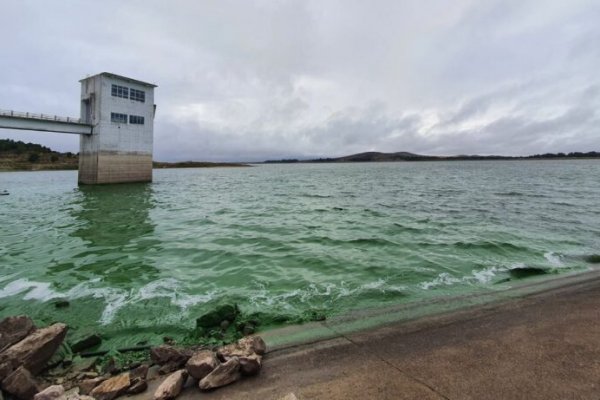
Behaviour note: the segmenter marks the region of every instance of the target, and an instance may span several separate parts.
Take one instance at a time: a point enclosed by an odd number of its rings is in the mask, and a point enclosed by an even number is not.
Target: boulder
[[[6,378],[2,382],[2,389],[6,392],[21,400],[31,400],[39,391],[38,385],[31,373],[25,368],[21,366],[14,371]]]
[[[78,383],[78,388],[79,386],[80,393],[87,395],[91,393],[93,389],[105,380],[107,378],[101,377],[94,377],[96,378],[92,378],[84,379]]]
[[[197,379],[202,379],[215,369],[219,363],[215,353],[209,350],[205,350],[194,353],[193,356],[187,361],[186,368],[190,376],[191,376]]]
[[[283,397],[278,400],[298,400],[298,399],[295,394],[291,392],[292,393],[289,393]]]
[[[154,394],[154,400],[164,400],[173,399],[179,395],[188,376],[187,371],[183,369],[178,371],[177,371],[170,375],[161,383],[157,389]]]
[[[244,375],[250,376],[258,374],[261,368],[262,364],[262,356],[255,354],[251,354],[253,355],[247,356],[239,357],[240,367],[240,372]]]
[[[0,364],[0,382],[3,380],[14,370],[12,366],[9,362],[5,362]]]
[[[81,398],[80,394],[79,389],[78,387],[74,387],[69,390],[66,390],[65,393],[66,400],[80,400]],[[85,396],[88,397],[90,396]]]
[[[111,400],[125,393],[130,385],[130,377],[129,373],[126,373],[110,378],[104,381],[97,386],[91,391],[90,395],[97,400]]]
[[[48,387],[35,395],[33,400],[66,400],[65,390],[62,385],[54,385]]]
[[[149,366],[146,364],[142,364],[137,367],[131,370],[130,373],[130,379],[132,380],[141,379],[146,380],[149,369]]]
[[[263,355],[266,351],[266,345],[263,339],[259,336],[250,336],[240,339],[238,342],[228,345],[222,347],[217,350],[217,355],[221,360],[225,361],[235,356],[240,357],[245,357],[250,356],[253,354]]]
[[[147,390],[148,386],[147,382],[148,381],[139,379],[140,380],[133,381],[131,385],[128,389],[126,393],[130,395],[137,394],[141,393]]]
[[[228,324],[235,320],[239,313],[239,308],[235,305],[226,304],[220,306],[196,319],[196,327],[204,329],[219,328],[222,322],[226,320]]]
[[[83,351],[99,345],[102,341],[102,339],[99,335],[94,333],[81,338],[77,340],[72,343],[71,348],[74,353],[82,352]]]
[[[35,329],[33,321],[27,316],[22,315],[20,316],[14,316],[8,317],[0,321],[0,352],[25,338],[28,335]]]
[[[72,371],[76,373],[79,373],[90,370],[94,368],[97,362],[98,358],[96,357],[90,357],[86,358],[76,357],[77,358],[73,359],[71,370]]]
[[[264,355],[266,352],[266,344],[263,339],[259,336],[254,335],[252,336],[244,337],[238,341],[239,346],[250,348],[255,353],[259,355]]]
[[[171,364],[181,366],[183,366],[191,356],[191,351],[187,350],[179,349],[175,347],[168,345],[161,345],[151,349],[150,353],[151,359],[154,363],[160,365]]]
[[[217,366],[213,371],[199,382],[199,388],[202,390],[208,390],[213,389],[227,385],[236,381],[240,378],[240,363],[238,357],[233,357],[226,362]]]
[[[14,368],[22,365],[32,373],[36,374],[45,368],[47,362],[52,356],[62,343],[67,332],[67,326],[61,323],[57,323],[46,328],[36,330],[19,342],[6,349],[0,356],[0,364],[7,362]]]
[[[127,392],[129,394],[137,394],[143,392],[147,389],[148,385],[146,380],[149,368],[147,364],[143,364],[135,368],[130,371],[130,377],[131,383],[129,388]]]

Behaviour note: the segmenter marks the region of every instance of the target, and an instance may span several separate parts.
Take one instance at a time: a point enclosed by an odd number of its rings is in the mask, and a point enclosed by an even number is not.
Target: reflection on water
[[[131,184],[125,185],[82,186],[77,189],[70,213],[77,222],[70,236],[80,238],[84,244],[76,258],[91,260],[76,266],[71,262],[52,265],[49,269],[49,273],[61,272],[68,269],[71,274],[82,274],[87,279],[102,277],[105,282],[120,285],[133,281],[140,282],[141,277],[145,281],[153,280],[157,275],[157,269],[143,257],[139,257],[140,253],[149,252],[160,244],[153,234],[155,226],[150,218],[150,211],[154,206],[152,196],[152,184]]]
[[[143,236],[152,234],[155,226],[149,218],[149,211],[153,207],[151,184],[130,184],[128,185],[84,186],[79,187],[77,196],[74,203],[77,207],[73,208],[72,215],[82,224],[71,234],[85,240],[89,247],[101,247],[108,246],[115,250],[123,250],[129,245],[133,244]]]

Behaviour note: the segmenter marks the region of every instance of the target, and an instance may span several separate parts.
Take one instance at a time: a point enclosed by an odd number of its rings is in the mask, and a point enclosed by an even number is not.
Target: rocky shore
[[[173,399],[178,396],[184,386],[196,385],[202,391],[214,390],[260,372],[266,345],[260,336],[252,335],[249,328],[245,330],[248,335],[231,344],[219,346],[178,346],[167,338],[169,343],[143,350],[130,349],[144,354],[140,357],[132,357],[129,361],[117,363],[114,357],[109,355],[102,358],[83,351],[97,345],[101,338],[93,334],[70,344],[65,341],[68,329],[65,324],[56,323],[46,327],[36,327],[32,319],[27,316],[21,315],[6,318],[0,322],[0,399],[32,400],[112,400],[120,396],[137,394],[148,390],[148,381],[166,377],[155,391],[153,397],[157,400]],[[213,322],[210,315],[199,318],[199,324]],[[229,322],[220,321],[224,326]]]

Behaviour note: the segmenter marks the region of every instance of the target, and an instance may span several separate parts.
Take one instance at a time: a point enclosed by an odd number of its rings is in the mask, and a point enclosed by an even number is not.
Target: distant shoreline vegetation
[[[590,152],[548,153],[517,157],[493,155],[489,156],[473,155],[441,156],[422,155],[406,152],[387,153],[377,152],[367,152],[334,158],[323,158],[302,160],[293,158],[263,161],[262,164],[326,163],[369,162],[448,161],[507,160],[558,159],[600,159],[600,152],[592,151]],[[78,170],[78,153],[69,152],[63,153],[54,151],[47,147],[37,144],[7,139],[0,139],[0,171],[27,171],[50,170]],[[153,168],[159,169],[168,168],[200,168],[223,167],[251,167],[246,163],[189,161],[179,162],[167,162],[153,161]]]
[[[54,151],[47,147],[37,144],[11,140],[12,139],[0,139],[0,171],[31,171],[54,170],[78,170],[78,154],[69,152],[63,153]],[[153,168],[200,168],[223,167],[249,167],[250,165],[239,163],[203,162],[188,161],[182,162],[161,162],[153,161]]]
[[[333,163],[356,162],[385,162],[408,161],[467,161],[471,160],[475,161],[480,160],[521,160],[544,159],[593,159],[600,158],[600,152],[593,151],[589,152],[551,153],[538,154],[526,156],[508,156],[492,155],[488,156],[474,155],[440,156],[421,155],[405,152],[392,153],[370,152],[360,153],[352,155],[334,158],[322,158],[305,160],[293,159],[269,160],[263,162],[267,164],[313,163]]]

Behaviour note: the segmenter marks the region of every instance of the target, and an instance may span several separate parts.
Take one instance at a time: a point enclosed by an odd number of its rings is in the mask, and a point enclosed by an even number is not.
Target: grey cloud
[[[78,115],[79,79],[91,73],[110,71],[157,83],[158,114],[155,123],[155,156],[162,160],[235,160],[254,161],[268,158],[330,156],[370,150],[387,151],[410,151],[428,154],[519,154],[551,151],[600,150],[598,128],[600,52],[596,44],[600,35],[600,6],[586,0],[519,1],[404,1],[378,0],[373,2],[328,0],[324,1],[162,1],[155,0],[105,1],[101,7],[83,1],[47,2],[40,0],[4,3],[0,19],[0,34],[6,38],[0,70],[0,108],[68,115]],[[59,150],[78,151],[77,138],[69,135],[3,131],[0,136],[43,143]]]

